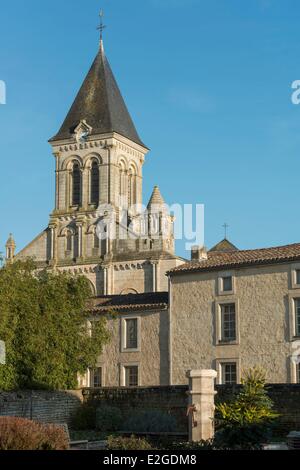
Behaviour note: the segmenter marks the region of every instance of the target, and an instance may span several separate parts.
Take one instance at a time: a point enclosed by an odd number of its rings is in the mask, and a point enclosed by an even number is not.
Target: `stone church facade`
[[[55,207],[51,215],[49,225],[26,247],[17,254],[15,259],[34,258],[40,267],[47,267],[85,275],[90,280],[93,295],[106,295],[166,291],[169,284],[165,272],[185,261],[176,256],[173,232],[173,220],[168,211],[159,189],[155,187],[147,208],[142,207],[143,166],[148,149],[140,139],[121,94],[105,54],[102,39],[98,54],[71,108],[58,133],[50,140],[56,164],[56,184]],[[14,248],[7,253],[8,260],[14,257]],[[115,222],[111,228],[111,219]]]

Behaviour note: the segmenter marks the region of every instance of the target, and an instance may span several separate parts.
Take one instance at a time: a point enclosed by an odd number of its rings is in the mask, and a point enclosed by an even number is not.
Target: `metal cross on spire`
[[[106,27],[106,24],[105,26],[103,21],[104,17],[104,12],[101,8],[100,12],[99,17],[100,15],[100,24],[97,28],[100,32],[100,43],[102,42],[103,38],[103,32]]]
[[[225,232],[225,238],[227,241],[227,233],[229,226],[227,223],[224,223],[223,227]]]

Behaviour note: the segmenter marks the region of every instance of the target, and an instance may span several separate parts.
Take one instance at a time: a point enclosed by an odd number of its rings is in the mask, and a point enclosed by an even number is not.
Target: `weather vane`
[[[225,233],[225,239],[227,239],[227,230],[229,227],[230,226],[226,223],[225,222],[223,226]]]
[[[99,17],[100,15],[100,24],[97,28],[100,32],[100,42],[102,41],[103,37],[103,32],[106,27],[106,25],[104,25],[103,20],[104,16],[104,12],[101,8],[100,12]]]

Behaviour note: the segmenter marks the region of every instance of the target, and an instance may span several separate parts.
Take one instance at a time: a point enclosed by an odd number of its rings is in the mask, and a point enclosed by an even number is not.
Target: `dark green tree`
[[[48,270],[38,271],[33,261],[29,260],[23,262],[19,261],[0,269],[0,339],[5,340],[7,353],[7,364],[0,367],[0,388],[4,390],[29,388],[64,389],[77,388],[77,375],[85,373],[88,367],[94,367],[101,352],[109,337],[105,318],[99,318],[93,322],[93,327],[89,331],[88,322],[89,300],[91,296],[90,286],[86,278],[82,276],[75,277],[65,273],[55,272]]]

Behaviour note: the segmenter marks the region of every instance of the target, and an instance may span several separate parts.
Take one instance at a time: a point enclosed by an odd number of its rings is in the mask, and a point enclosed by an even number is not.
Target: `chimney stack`
[[[205,246],[193,246],[191,252],[191,260],[194,261],[201,261],[206,260],[208,259],[207,250]]]

